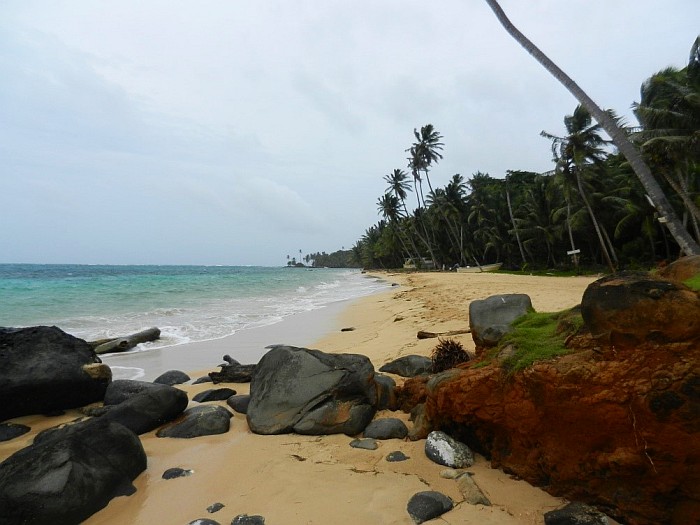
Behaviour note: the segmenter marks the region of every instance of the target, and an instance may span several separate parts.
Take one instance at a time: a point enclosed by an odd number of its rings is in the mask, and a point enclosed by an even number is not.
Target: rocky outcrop
[[[288,346],[274,346],[258,363],[250,385],[250,400],[247,412],[247,418],[250,429],[258,434],[276,434],[294,432],[302,434],[321,434],[342,433],[353,435],[360,433],[372,419],[376,410],[377,395],[373,366],[367,357],[354,354],[328,354],[320,351]]]
[[[680,258],[659,271],[659,276],[663,278],[681,282],[700,274],[700,255],[694,255]]]
[[[120,425],[112,422],[94,420],[73,425],[17,452],[0,464],[0,524],[5,525],[24,523],[40,524],[79,523],[107,505],[113,497],[132,494],[135,490],[131,483],[146,467],[146,456],[137,435]]]
[[[657,290],[649,300],[647,292],[639,294],[640,300],[623,302],[628,309],[610,317],[609,333],[629,334],[632,318],[642,325],[633,334],[644,341],[631,344],[632,338],[619,338],[628,344],[618,345],[614,336],[597,339],[581,334],[571,340],[572,354],[536,364],[519,373],[510,374],[494,364],[477,368],[452,370],[426,382],[425,416],[433,428],[441,428],[491,459],[491,463],[555,494],[594,505],[629,524],[643,525],[700,523],[700,340],[698,332],[683,327],[686,340],[662,344],[658,333],[674,335],[657,321],[664,318],[672,325],[676,320],[647,309],[647,300],[674,309],[672,297],[680,295],[687,308],[694,304],[692,293],[674,286],[656,285],[651,277],[634,285],[640,290]],[[619,278],[605,278],[591,286],[600,290],[610,289]],[[637,307],[645,314],[635,314]]]
[[[103,364],[86,342],[70,335],[55,327],[38,326],[27,328],[0,328],[0,421],[19,416],[33,414],[43,414],[58,410],[83,406],[102,399],[112,376],[109,367]]]
[[[651,277],[647,274],[637,273],[626,273],[609,276],[596,281],[587,288],[582,298],[581,311],[584,321],[594,338],[606,341],[617,346],[633,346],[644,341],[665,342],[689,341],[700,337],[700,295],[679,283]]]
[[[485,299],[472,301],[469,306],[469,320],[471,333],[476,346],[476,352],[479,356],[486,349],[496,346],[502,337],[510,331],[513,322],[533,309],[530,297],[525,294],[502,294],[489,297]]]

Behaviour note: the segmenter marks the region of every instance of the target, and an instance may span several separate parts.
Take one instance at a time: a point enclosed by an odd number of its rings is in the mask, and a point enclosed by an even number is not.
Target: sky
[[[387,189],[383,177],[397,168],[405,169],[414,129],[430,123],[443,135],[444,157],[431,173],[432,186],[444,186],[456,172],[467,178],[478,171],[502,178],[508,170],[547,171],[553,169],[550,144],[539,131],[564,134],[563,117],[572,113],[578,102],[507,34],[484,1],[340,0],[201,0],[1,0],[0,19],[0,263],[172,264],[283,265],[290,256],[351,247],[378,219],[377,200]],[[635,124],[630,105],[638,99],[641,82],[667,66],[684,67],[699,28],[700,4],[697,0],[502,0],[501,5],[515,25],[576,81],[601,107],[612,108]]]

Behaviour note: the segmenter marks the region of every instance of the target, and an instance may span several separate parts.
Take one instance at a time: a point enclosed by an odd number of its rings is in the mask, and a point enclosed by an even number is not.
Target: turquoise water
[[[141,350],[224,337],[245,329],[273,324],[295,313],[318,309],[335,302],[363,296],[387,287],[389,283],[362,275],[359,270],[207,266],[144,266],[0,264],[0,326],[55,325],[67,332],[87,340],[126,335],[153,326],[161,328],[160,341],[139,346]]]

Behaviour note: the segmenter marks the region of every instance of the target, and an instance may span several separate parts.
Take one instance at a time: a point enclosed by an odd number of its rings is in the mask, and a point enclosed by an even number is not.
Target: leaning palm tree
[[[562,70],[512,24],[500,6],[497,0],[485,0],[505,29],[522,47],[542,65],[561,83],[565,86],[590,113],[609,135],[615,145],[628,161],[663,219],[666,225],[683,252],[689,255],[700,255],[700,245],[694,241],[679,219],[675,211],[647,165],[638,151],[612,117],[603,110]]]

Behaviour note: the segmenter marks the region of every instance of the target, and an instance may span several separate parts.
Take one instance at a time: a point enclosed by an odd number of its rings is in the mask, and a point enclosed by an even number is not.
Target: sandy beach
[[[155,437],[154,431],[141,436],[148,458],[148,469],[133,482],[138,491],[130,497],[115,498],[108,506],[87,520],[86,524],[119,524],[188,523],[202,517],[227,525],[237,514],[262,515],[268,524],[412,524],[405,507],[413,493],[436,489],[452,498],[457,506],[434,522],[450,524],[541,524],[543,513],[563,505],[563,501],[491,467],[486,459],[480,457],[469,472],[493,505],[489,507],[460,503],[462,498],[455,481],[439,476],[444,468],[428,460],[423,452],[424,441],[383,440],[375,451],[350,448],[350,436],[254,435],[248,428],[244,415],[234,414],[230,432],[221,435],[182,440]],[[290,320],[287,326],[260,330],[249,344],[263,347],[274,343],[305,344],[326,352],[347,352],[367,355],[377,368],[396,357],[409,354],[429,355],[438,340],[415,338],[418,330],[441,332],[468,328],[468,306],[471,301],[500,293],[528,293],[537,311],[556,311],[578,304],[586,287],[595,277],[541,277],[494,274],[424,273],[383,273],[381,277],[399,285],[381,293],[338,306],[322,315],[322,330],[326,334],[312,344],[304,338],[304,326],[314,322],[313,311],[308,319]],[[105,360],[122,367],[141,367],[146,359],[158,359],[158,369],[182,368],[194,378],[214,370],[225,353],[237,357],[226,339],[190,345],[186,352],[163,350],[157,357],[133,354]],[[75,410],[57,418],[26,417],[13,420],[32,426],[34,432],[0,445],[0,459],[30,442],[35,431],[78,416]],[[162,479],[163,472],[174,466],[194,471],[190,476],[169,480]],[[387,453],[399,450],[411,459],[400,462],[386,462]],[[209,384],[182,386],[191,396],[213,386]],[[453,337],[473,352],[471,336],[467,334]],[[385,411],[376,417],[399,417],[408,423],[408,414]],[[203,366],[203,359],[187,360],[199,348],[210,366]],[[225,506],[211,515],[206,507],[218,502]],[[240,393],[248,393],[248,384],[229,385]]]

